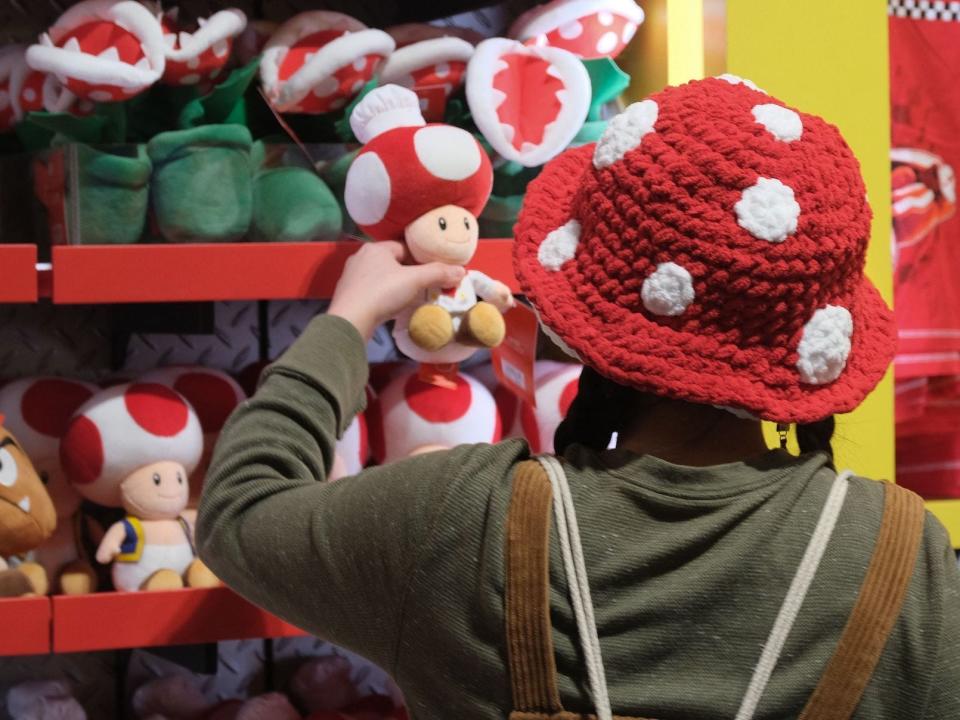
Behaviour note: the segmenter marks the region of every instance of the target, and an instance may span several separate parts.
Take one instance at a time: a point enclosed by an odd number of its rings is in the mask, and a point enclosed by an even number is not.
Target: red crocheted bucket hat
[[[599,373],[619,383],[664,396],[745,411],[760,418],[785,423],[806,423],[855,408],[881,379],[894,355],[896,332],[892,313],[863,272],[871,218],[858,162],[836,128],[820,118],[791,109],[747,81],[728,74],[667,89],[629,107],[611,121],[599,142],[567,151],[551,162],[528,188],[516,229],[514,260],[519,281],[549,334]]]

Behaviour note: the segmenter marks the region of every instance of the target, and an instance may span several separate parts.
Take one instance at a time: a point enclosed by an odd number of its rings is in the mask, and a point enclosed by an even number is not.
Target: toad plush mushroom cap
[[[121,504],[121,482],[139,468],[158,462],[174,461],[183,465],[189,475],[200,461],[203,447],[203,435],[198,417],[189,404],[182,396],[165,386],[154,383],[133,383],[111,387],[98,393],[79,409],[69,424],[60,445],[61,461],[69,480],[84,497],[99,504],[115,507]]]
[[[172,10],[161,18],[166,59],[162,82],[171,85],[192,85],[217,78],[223,70],[229,60],[234,39],[246,28],[247,18],[241,10],[231,8],[217,12],[207,18],[198,19],[198,29],[191,33],[179,26],[177,9]]]
[[[582,371],[582,365],[549,361],[541,361],[536,363],[535,397],[536,407],[523,403],[521,418],[523,433],[534,453],[554,453],[553,439],[556,429],[565,417],[579,389],[579,378]]]
[[[509,31],[510,37],[539,46],[549,46],[564,49],[584,59],[592,59],[606,57],[614,58],[625,48],[644,19],[644,13],[641,7],[631,0],[556,0],[542,5],[536,6],[523,14],[514,22]]]
[[[24,450],[39,469],[51,461],[58,462],[60,442],[74,413],[99,390],[98,386],[75,380],[56,377],[29,377],[13,381],[0,388],[0,413],[6,416],[6,426],[17,438]]]
[[[599,142],[569,150],[549,164],[529,186],[517,226],[513,263],[520,283],[545,325],[588,366],[619,383],[669,397],[741,410],[777,423],[810,422],[854,409],[881,379],[893,356],[897,334],[892,313],[863,271],[872,215],[857,160],[836,128],[822,119],[788,107],[740,78],[729,75],[669,88],[631,105],[611,120]]]
[[[205,436],[218,435],[234,409],[248,397],[239,384],[228,374],[219,370],[196,366],[176,366],[157,369],[146,373],[138,381],[144,383],[156,383],[172,389],[185,398],[196,413]]]
[[[68,9],[47,32],[41,35],[39,44],[32,45],[27,52],[27,63],[36,70],[56,76],[73,94],[97,102],[121,101],[143,92],[160,78],[164,71],[165,59],[162,31],[159,21],[142,5],[131,0],[85,0]]]
[[[447,36],[419,41],[395,50],[385,62],[379,80],[384,84],[396,84],[414,91],[420,100],[421,109],[426,117],[433,121],[441,120],[447,99],[463,84],[467,65],[475,46],[460,38]]]
[[[355,133],[365,144],[349,168],[346,179],[344,197],[347,210],[354,222],[369,236],[378,240],[402,239],[406,226],[432,209],[446,205],[457,205],[478,216],[486,203],[492,188],[492,166],[482,147],[470,133],[462,129],[442,124],[424,125],[415,93],[395,85],[386,85],[371,92],[356,106],[350,118]]]
[[[265,46],[260,67],[261,78],[267,98],[280,112],[321,114],[342,108],[363,89],[395,46],[393,39],[383,31],[370,29],[355,19],[339,13],[324,11],[311,11],[299,14],[280,26]]]
[[[467,443],[494,443],[499,441],[501,436],[500,418],[494,398],[484,385],[467,374],[458,373],[455,380],[456,388],[440,387],[420,380],[416,369],[411,369],[399,375],[388,384],[370,407],[368,421],[374,458],[378,463],[390,462],[407,456],[421,449],[434,446],[451,447]]]

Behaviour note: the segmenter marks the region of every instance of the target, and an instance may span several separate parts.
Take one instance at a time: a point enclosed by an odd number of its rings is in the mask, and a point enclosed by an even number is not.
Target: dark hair
[[[835,416],[829,416],[822,420],[804,424],[797,424],[796,429],[797,439],[801,453],[807,453],[821,451],[827,453],[832,463],[833,459],[832,439],[835,429]]]
[[[555,451],[560,455],[571,445],[575,443],[600,451],[607,448],[614,432],[620,432],[640,410],[651,405],[651,396],[634,389],[622,386],[602,376],[590,367],[585,366],[579,380],[578,392],[570,406],[566,417],[557,428],[554,438]]]
[[[608,447],[613,433],[622,431],[641,413],[662,401],[658,397],[635,389],[620,385],[602,376],[590,367],[585,366],[579,380],[578,392],[570,406],[566,417],[555,432],[554,443],[556,454],[563,454],[568,447],[575,443],[600,451]],[[821,451],[828,453],[832,464],[833,454],[831,442],[835,427],[834,416],[816,422],[797,425],[797,436],[801,453]]]

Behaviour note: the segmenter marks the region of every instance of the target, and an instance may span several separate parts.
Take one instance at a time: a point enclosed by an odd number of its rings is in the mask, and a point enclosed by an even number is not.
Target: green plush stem
[[[251,235],[253,239],[265,241],[306,241],[338,238],[342,228],[342,213],[335,196],[323,181],[313,171],[298,167],[281,167],[267,170],[259,174],[254,183],[254,209]]]
[[[195,98],[184,106],[180,114],[178,124],[182,128],[190,128],[205,124],[245,124],[246,114],[244,96],[256,76],[261,58],[257,57],[246,65],[231,71],[224,81],[219,84],[206,96]]]
[[[592,95],[587,118],[587,122],[600,120],[603,106],[617,98],[628,86],[630,82],[630,76],[621,70],[613,60],[607,57],[583,61],[591,80]]]
[[[76,144],[64,149],[72,154],[71,166],[77,171],[69,190],[68,213],[75,240],[82,244],[129,244],[137,242],[143,233],[149,196],[149,183],[151,172],[151,164],[144,146],[135,146],[134,156],[125,156],[99,150],[83,144]]]
[[[161,133],[148,143],[148,153],[155,166],[151,196],[157,224],[163,237],[170,242],[225,242],[240,239],[247,233],[251,220],[253,203],[250,156],[252,140],[249,130],[245,126],[225,124],[200,126],[195,128]]]

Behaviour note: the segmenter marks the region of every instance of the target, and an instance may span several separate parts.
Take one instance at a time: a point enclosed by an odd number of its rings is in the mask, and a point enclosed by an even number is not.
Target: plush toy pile
[[[597,139],[605,124],[605,110],[626,86],[627,79],[614,62],[644,18],[634,0],[552,0],[518,17],[505,37],[487,38],[464,28],[416,24],[374,29],[341,12],[304,11],[279,24],[249,20],[241,10],[228,8],[197,18],[175,8],[160,13],[135,0],[80,0],[30,44],[0,48],[0,149],[60,150],[36,157],[34,169],[37,196],[48,208],[54,240],[88,244],[130,243],[148,239],[170,242],[219,242],[243,240],[299,241],[337,238],[345,229],[340,194],[353,153],[342,146],[360,140],[348,121],[351,111],[374,87],[392,85],[410,90],[425,121],[450,125],[474,135],[494,162],[492,197],[473,208],[484,236],[508,235],[525,187],[545,162],[569,146]],[[288,126],[306,143],[335,143],[338,151],[312,150],[309,159],[296,149],[273,150],[276,141],[289,145]],[[352,213],[360,228],[373,224]],[[439,134],[430,144],[443,147]]]

